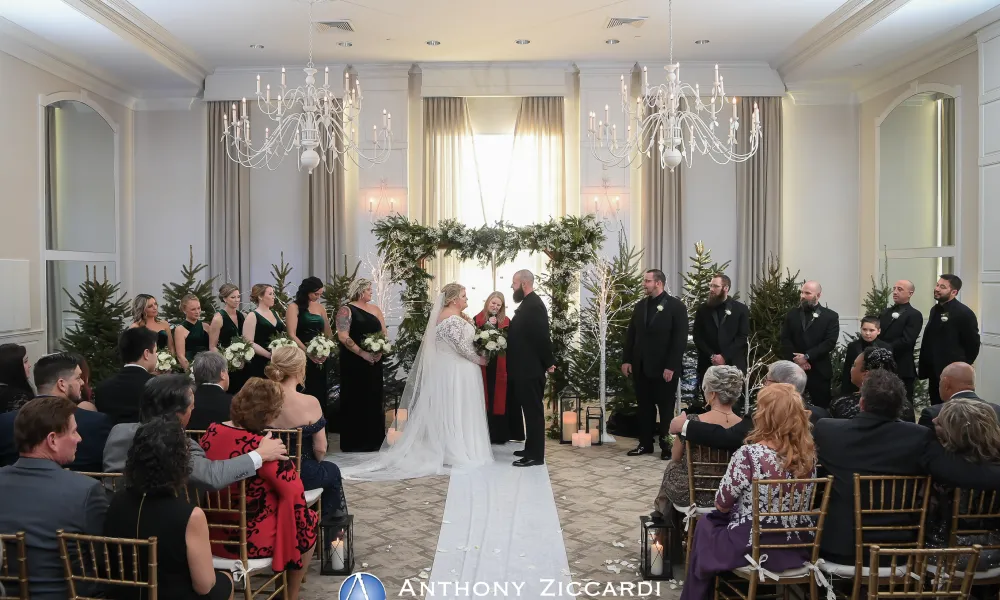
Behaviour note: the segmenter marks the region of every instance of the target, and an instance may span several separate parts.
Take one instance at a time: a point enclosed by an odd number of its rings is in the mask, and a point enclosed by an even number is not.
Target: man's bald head
[[[818,281],[807,281],[800,287],[800,302],[803,307],[809,309],[815,308],[819,303],[822,292],[822,287]]]
[[[915,286],[910,280],[899,280],[894,285],[892,291],[892,297],[895,304],[904,304],[909,303],[912,296],[915,291]]]
[[[940,377],[939,392],[942,399],[947,400],[958,392],[975,390],[975,371],[974,367],[967,363],[961,362],[956,362],[950,364],[943,369]]]

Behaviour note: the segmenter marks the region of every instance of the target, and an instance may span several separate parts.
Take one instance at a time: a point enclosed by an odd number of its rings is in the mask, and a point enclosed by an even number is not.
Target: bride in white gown
[[[462,312],[468,305],[465,288],[456,282],[444,286],[434,305],[416,358],[409,374],[393,426],[399,435],[392,444],[387,438],[376,458],[356,466],[341,468],[343,478],[354,480],[394,480],[445,474],[449,467],[462,468],[480,466],[493,461],[485,409],[484,386],[480,366],[486,362],[475,350],[473,343],[475,328]]]

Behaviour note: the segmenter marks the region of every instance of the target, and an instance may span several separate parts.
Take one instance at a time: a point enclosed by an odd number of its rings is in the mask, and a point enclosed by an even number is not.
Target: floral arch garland
[[[442,221],[437,227],[424,226],[398,214],[375,222],[373,232],[378,240],[378,249],[389,268],[392,281],[405,285],[401,297],[404,308],[404,316],[397,335],[397,359],[404,370],[408,370],[415,358],[421,335],[425,329],[432,304],[429,299],[431,276],[426,267],[440,250],[463,261],[477,260],[482,267],[510,263],[521,251],[542,252],[547,256],[546,274],[540,277],[539,287],[550,299],[550,328],[557,369],[551,380],[551,392],[556,398],[567,386],[567,351],[578,329],[575,311],[571,311],[571,298],[578,291],[580,271],[592,261],[605,237],[601,226],[592,215],[581,217],[569,216],[539,224],[518,227],[506,222],[498,222],[492,226],[471,228],[453,220]]]

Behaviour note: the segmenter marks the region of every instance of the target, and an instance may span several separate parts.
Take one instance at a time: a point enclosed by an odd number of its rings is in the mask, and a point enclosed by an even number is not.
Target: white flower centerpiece
[[[477,330],[473,340],[474,345],[479,353],[489,360],[496,358],[505,354],[507,349],[507,339],[505,333],[494,324],[488,321],[485,325]]]
[[[306,350],[306,354],[311,358],[319,360],[323,360],[329,357],[334,351],[337,344],[323,333],[318,333],[307,345]]]
[[[280,334],[271,339],[267,349],[272,352],[278,348],[283,347],[292,347],[296,346],[295,342],[288,336],[284,334]]]
[[[374,354],[382,354],[383,357],[391,354],[394,348],[393,345],[381,331],[367,335],[362,341],[362,348]]]
[[[157,353],[157,362],[156,371],[163,373],[168,373],[177,369],[178,363],[175,357],[168,350],[162,350]]]
[[[240,336],[234,336],[229,345],[222,350],[222,353],[227,362],[227,367],[229,371],[241,370],[254,356],[254,352],[252,344],[246,339]]]

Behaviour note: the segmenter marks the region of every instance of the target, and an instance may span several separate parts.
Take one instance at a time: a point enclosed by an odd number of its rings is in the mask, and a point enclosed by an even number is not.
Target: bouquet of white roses
[[[320,333],[315,336],[307,345],[306,349],[306,353],[309,357],[322,360],[328,358],[334,351],[337,344],[324,334]]]
[[[178,367],[178,363],[175,357],[167,350],[162,350],[157,353],[157,362],[156,371],[163,373],[167,373],[173,371]]]
[[[232,371],[241,369],[253,358],[254,354],[253,345],[243,337],[237,336],[231,339],[230,345],[223,349],[222,353],[227,362],[228,370]]]
[[[279,334],[272,338],[268,346],[268,350],[272,352],[276,349],[282,347],[292,347],[296,346],[295,342],[289,337],[283,334]]]
[[[377,332],[366,336],[362,341],[362,348],[374,354],[381,354],[384,356],[390,355],[393,351],[393,345],[382,332]]]
[[[487,322],[482,328],[478,329],[474,337],[473,342],[478,352],[489,360],[505,354],[507,347],[507,341],[505,333],[491,323]]]

